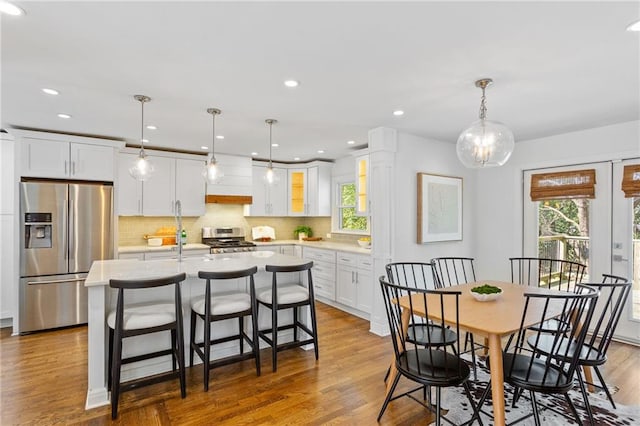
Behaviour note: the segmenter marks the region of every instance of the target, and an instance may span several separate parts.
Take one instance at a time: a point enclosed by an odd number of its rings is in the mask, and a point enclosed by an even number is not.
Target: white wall
[[[502,280],[510,280],[509,257],[522,255],[522,201],[525,194],[522,187],[522,171],[529,169],[621,159],[640,156],[640,120],[608,126],[558,135],[550,137],[516,143],[514,153],[506,165],[498,168],[479,170],[477,174],[477,186],[478,192],[475,208],[473,225],[476,231],[476,243],[473,251],[477,260],[477,275],[479,279],[488,278]]]
[[[432,257],[449,256],[474,256],[476,233],[475,209],[476,199],[476,171],[464,167],[458,160],[454,144],[423,138],[399,131],[395,165],[395,197],[396,203],[393,235],[395,251],[393,255],[394,261],[429,261]],[[463,177],[463,240],[422,244],[417,244],[417,176],[418,172]]]

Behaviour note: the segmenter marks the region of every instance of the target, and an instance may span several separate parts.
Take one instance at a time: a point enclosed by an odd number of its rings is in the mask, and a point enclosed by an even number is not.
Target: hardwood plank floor
[[[278,373],[271,373],[270,350],[262,350],[262,377],[256,377],[253,360],[213,369],[209,392],[205,393],[202,387],[202,368],[187,369],[187,399],[181,399],[177,380],[161,383],[124,393],[121,400],[117,424],[137,425],[280,424],[374,424],[384,396],[383,378],[390,360],[392,351],[390,339],[368,333],[368,322],[352,316],[323,304],[317,303],[320,337],[320,360],[316,362],[312,352],[295,349],[279,353]],[[86,341],[87,337],[86,326],[16,337],[10,337],[10,329],[2,329],[0,333],[0,425],[22,424],[76,424],[99,425],[111,423],[109,406],[85,411],[87,362]],[[603,370],[608,381],[620,388],[614,399],[623,404],[640,404],[640,348],[613,343],[608,362]],[[407,398],[401,398],[390,404],[380,424],[427,424],[428,414],[424,408]]]

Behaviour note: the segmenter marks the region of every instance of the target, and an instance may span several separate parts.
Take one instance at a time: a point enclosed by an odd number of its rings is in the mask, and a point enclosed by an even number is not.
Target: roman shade
[[[532,175],[530,195],[532,201],[573,198],[595,198],[595,169],[586,169],[564,172],[546,173],[536,174]]]
[[[640,164],[635,164],[633,165],[628,165],[624,166],[623,172],[623,176],[621,188],[624,193],[626,198],[636,197],[640,197]]]

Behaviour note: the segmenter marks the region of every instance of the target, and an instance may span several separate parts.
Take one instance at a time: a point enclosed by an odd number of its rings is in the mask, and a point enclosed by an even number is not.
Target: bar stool
[[[158,278],[139,280],[124,280],[112,279],[109,283],[110,287],[118,290],[116,309],[108,314],[107,321],[109,328],[109,355],[112,419],[116,419],[120,393],[138,387],[178,377],[180,381],[181,397],[186,398],[186,387],[184,363],[184,349],[183,324],[180,284],[186,277],[185,273]],[[121,365],[170,354],[172,356],[172,371],[161,375],[120,383]],[[150,353],[138,355],[122,359],[122,346],[124,338],[169,330],[171,335],[171,348]],[[174,284],[175,291],[173,303],[162,302],[133,304],[126,307],[124,299],[124,290],[156,288]],[[176,372],[176,361],[179,366]]]
[[[272,364],[273,372],[277,371],[277,352],[283,350],[313,343],[316,361],[319,356],[316,318],[315,303],[311,270],[314,262],[309,262],[301,265],[289,266],[266,265],[265,270],[272,273],[272,287],[258,292],[257,296],[258,306],[262,305],[271,309],[272,317],[271,328],[258,331],[259,337],[272,347]],[[278,286],[277,281],[278,273],[300,272],[307,271],[307,287],[301,282]],[[298,307],[309,305],[312,324],[312,330],[298,320]],[[293,309],[293,323],[285,325],[278,325],[278,310]],[[278,331],[293,329],[293,341],[285,343],[278,344]],[[298,340],[298,328],[312,337],[303,341]],[[271,334],[271,338],[266,336]]]
[[[257,312],[255,293],[254,275],[257,271],[257,266],[244,270],[220,272],[211,272],[199,271],[198,277],[206,280],[205,295],[192,299],[191,306],[190,355],[190,365],[193,365],[194,351],[203,362],[204,372],[204,390],[208,392],[210,369],[246,359],[255,358],[257,376],[260,376],[260,366]],[[236,291],[211,294],[211,283],[214,279],[219,281],[242,278],[248,277],[250,293]],[[211,339],[211,322],[238,318],[238,334],[215,339]],[[239,340],[239,354],[214,361],[210,361],[211,345]],[[197,317],[204,321],[203,339],[201,343],[196,343],[195,339]],[[244,316],[252,316],[252,339],[244,331]],[[252,352],[244,353],[244,340],[252,347]]]

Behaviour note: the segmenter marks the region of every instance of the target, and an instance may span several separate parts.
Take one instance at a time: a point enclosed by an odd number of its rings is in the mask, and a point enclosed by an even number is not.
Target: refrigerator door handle
[[[68,243],[68,254],[69,260],[75,259],[74,253],[75,247],[75,237],[76,239],[75,230],[75,220],[74,207],[74,203],[73,199],[69,199],[69,211],[68,216],[69,220]]]
[[[82,282],[86,280],[86,278],[79,278],[77,279],[65,279],[59,280],[39,281],[29,281],[28,280],[27,285],[31,285],[50,284],[64,283],[73,282]]]

